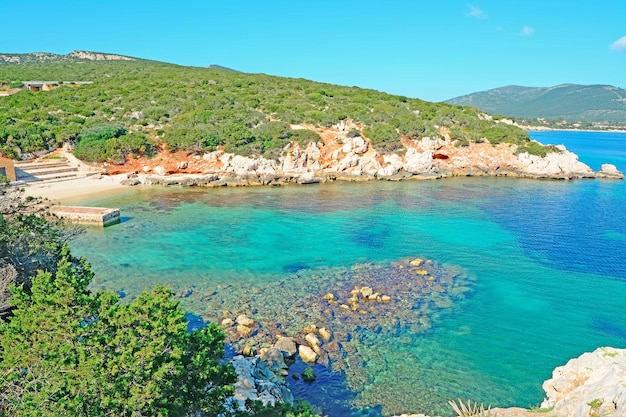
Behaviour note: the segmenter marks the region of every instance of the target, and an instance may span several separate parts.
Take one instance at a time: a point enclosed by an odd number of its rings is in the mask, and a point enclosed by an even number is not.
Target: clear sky
[[[302,0],[280,1],[216,0],[0,0],[0,53],[51,52],[65,54],[75,50],[106,52],[193,66],[216,64],[251,73],[263,73],[374,89],[402,95],[436,101],[507,85],[550,86],[564,83],[605,84],[626,88],[626,0],[362,0],[358,1]]]

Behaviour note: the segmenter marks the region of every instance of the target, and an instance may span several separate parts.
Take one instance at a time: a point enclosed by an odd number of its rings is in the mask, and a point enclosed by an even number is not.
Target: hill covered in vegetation
[[[626,90],[617,87],[606,85],[586,85],[564,84],[552,87],[533,87],[507,86],[454,98],[446,102],[452,104],[475,107],[489,113],[502,114],[519,118],[533,118],[556,119],[574,122],[595,122],[626,123]]]
[[[128,154],[151,154],[162,148],[200,153],[223,148],[226,152],[277,159],[287,144],[297,142],[303,145],[320,140],[314,127],[329,127],[346,120],[358,128],[356,134],[367,137],[379,152],[403,152],[406,141],[447,135],[459,148],[474,142],[513,143],[523,147],[530,142],[527,133],[514,126],[494,121],[474,108],[419,100],[356,87],[345,87],[298,79],[235,72],[212,68],[187,67],[108,54],[74,52],[68,55],[40,54],[14,55],[0,53],[0,91],[13,89],[14,94],[0,98],[0,153],[16,159],[21,153],[32,152],[71,141],[76,144],[76,156],[88,161],[120,161]],[[59,82],[48,91],[33,92],[19,90],[27,80],[52,80]],[[543,152],[532,145],[529,152]]]

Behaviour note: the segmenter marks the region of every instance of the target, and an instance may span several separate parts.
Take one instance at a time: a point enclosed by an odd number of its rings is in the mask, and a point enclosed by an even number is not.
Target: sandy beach
[[[118,193],[131,190],[131,187],[121,185],[119,182],[126,178],[126,174],[110,175],[99,175],[84,177],[64,181],[41,183],[30,183],[25,186],[25,195],[29,196],[46,198],[54,202],[66,204],[75,201],[103,196],[114,193]]]

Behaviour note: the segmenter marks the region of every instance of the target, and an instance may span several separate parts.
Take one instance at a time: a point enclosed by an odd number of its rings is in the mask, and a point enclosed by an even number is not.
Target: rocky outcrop
[[[552,378],[544,382],[543,387],[547,396],[541,408],[553,408],[553,414],[557,417],[577,416],[582,417],[605,416],[626,416],[626,349],[617,349],[609,347],[604,347],[571,360],[563,366],[556,368],[553,372]]]
[[[519,151],[516,145],[501,143],[495,146],[485,142],[460,146],[444,134],[439,137],[426,137],[419,140],[404,139],[405,149],[400,152],[380,154],[365,137],[358,135],[357,125],[345,124],[321,131],[322,140],[302,146],[294,142],[285,146],[278,160],[237,155],[218,150],[177,163],[170,167],[160,165],[142,167],[143,174],[155,174],[144,177],[147,184],[205,186],[209,187],[259,185],[281,185],[291,183],[307,184],[341,180],[345,181],[431,179],[455,176],[505,176],[546,179],[600,178],[623,179],[623,175],[615,166],[606,164],[598,173],[578,160],[577,156],[560,145],[543,157]]]
[[[622,179],[624,179],[624,175],[622,172],[618,171],[615,165],[609,164],[604,164],[601,166],[601,170],[597,173],[597,177],[599,178]]]
[[[496,408],[490,409],[488,415],[493,417],[626,417],[626,349],[617,349],[609,347],[603,347],[589,353],[585,353],[579,357],[571,360],[563,366],[558,367],[553,371],[552,378],[543,382],[543,388],[546,393],[546,398],[541,405],[540,409],[529,410],[515,407],[509,408]],[[396,417],[428,417],[421,414],[408,415],[404,414]]]
[[[285,402],[293,404],[294,398],[283,377],[276,375],[268,365],[259,357],[248,358],[240,355],[234,357],[231,361],[235,369],[238,376],[238,380],[235,384],[235,391],[234,398],[243,411],[246,400],[257,400],[266,405],[270,404],[274,405],[277,402]],[[273,361],[275,361],[277,355],[271,355]],[[271,363],[276,366],[276,361]]]
[[[531,176],[539,178],[555,178],[559,179],[578,178],[594,178],[596,175],[590,167],[579,161],[577,155],[569,152],[564,146],[560,145],[556,147],[561,151],[559,153],[553,152],[549,153],[544,157],[523,153],[519,154],[518,159],[521,165],[519,171],[527,173]]]

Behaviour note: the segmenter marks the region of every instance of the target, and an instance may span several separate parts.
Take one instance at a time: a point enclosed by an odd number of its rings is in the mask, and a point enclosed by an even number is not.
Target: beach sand
[[[117,175],[110,175],[82,177],[70,180],[54,182],[40,183],[30,183],[25,186],[25,196],[40,197],[48,199],[56,203],[69,204],[78,201],[84,201],[92,198],[94,199],[108,195],[132,191],[133,187],[121,185],[119,182],[126,178],[126,174],[121,174]]]

